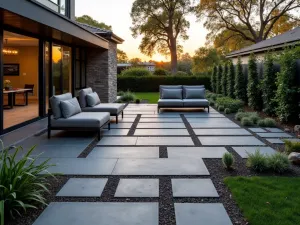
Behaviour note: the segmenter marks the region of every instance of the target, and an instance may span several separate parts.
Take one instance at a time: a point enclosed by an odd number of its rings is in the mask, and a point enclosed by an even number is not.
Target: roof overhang
[[[5,27],[10,27],[22,30],[46,39],[57,40],[69,44],[85,47],[98,47],[108,49],[109,45],[108,41],[101,37],[93,33],[88,31],[66,17],[55,12],[34,1],[26,0],[8,0],[6,1],[0,1],[0,23]]]
[[[107,33],[95,33],[98,35],[106,39],[114,42],[118,44],[122,44],[124,41],[123,39],[111,32]]]

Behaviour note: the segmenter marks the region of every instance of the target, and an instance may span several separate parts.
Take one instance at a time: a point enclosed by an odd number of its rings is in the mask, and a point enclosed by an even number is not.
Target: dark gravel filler
[[[168,158],[168,156],[167,147],[165,146],[160,146],[159,149],[159,158]]]
[[[138,114],[130,129],[128,133],[128,136],[134,136],[134,133],[137,126],[139,122],[142,115],[140,114]]]
[[[200,146],[202,145],[199,139],[195,133],[189,122],[187,121],[186,117],[182,114],[180,115],[182,119],[184,124],[185,124],[187,131],[188,131],[191,138],[194,143],[195,146]]]

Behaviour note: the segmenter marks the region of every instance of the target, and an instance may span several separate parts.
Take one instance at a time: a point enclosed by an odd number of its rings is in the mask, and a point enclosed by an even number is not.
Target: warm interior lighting
[[[10,49],[4,48],[3,50],[3,54],[6,55],[18,55],[19,51],[15,49]]]

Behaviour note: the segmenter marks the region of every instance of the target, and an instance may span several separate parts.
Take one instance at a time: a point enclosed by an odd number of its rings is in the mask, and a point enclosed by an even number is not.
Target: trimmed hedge
[[[121,76],[148,76],[152,75],[150,71],[149,72],[146,68],[136,67],[132,67],[122,71],[120,75]]]
[[[159,85],[205,85],[206,89],[210,90],[211,86],[210,85],[210,77],[208,76],[155,76],[151,75],[153,76],[144,76],[140,77],[130,76],[118,76],[118,91],[125,91],[129,90],[133,92],[158,92],[159,90]]]

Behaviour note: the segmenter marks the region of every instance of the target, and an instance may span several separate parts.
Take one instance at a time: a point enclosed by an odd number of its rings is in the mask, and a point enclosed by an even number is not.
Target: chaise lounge
[[[111,117],[112,116],[116,116],[116,123],[118,123],[118,117],[121,113],[122,115],[122,119],[124,115],[123,111],[125,107],[125,104],[115,103],[101,103],[101,102],[98,95],[90,88],[88,88],[80,90],[79,95],[79,101],[81,108],[83,112],[109,112]]]
[[[163,108],[207,108],[209,114],[209,103],[207,99],[205,99],[205,89],[204,85],[195,86],[177,85],[170,85],[172,86],[164,85],[160,85],[160,98],[158,101],[158,113],[160,113],[160,109]]]
[[[59,95],[51,97],[50,100],[51,109],[48,110],[48,137],[50,140],[51,134],[51,130],[63,130],[86,131],[93,131],[97,132],[99,141],[100,139],[101,129],[108,125],[108,129],[110,130],[110,114],[107,112],[82,112],[79,104],[77,98],[72,98],[72,93],[67,93],[65,94]]]

